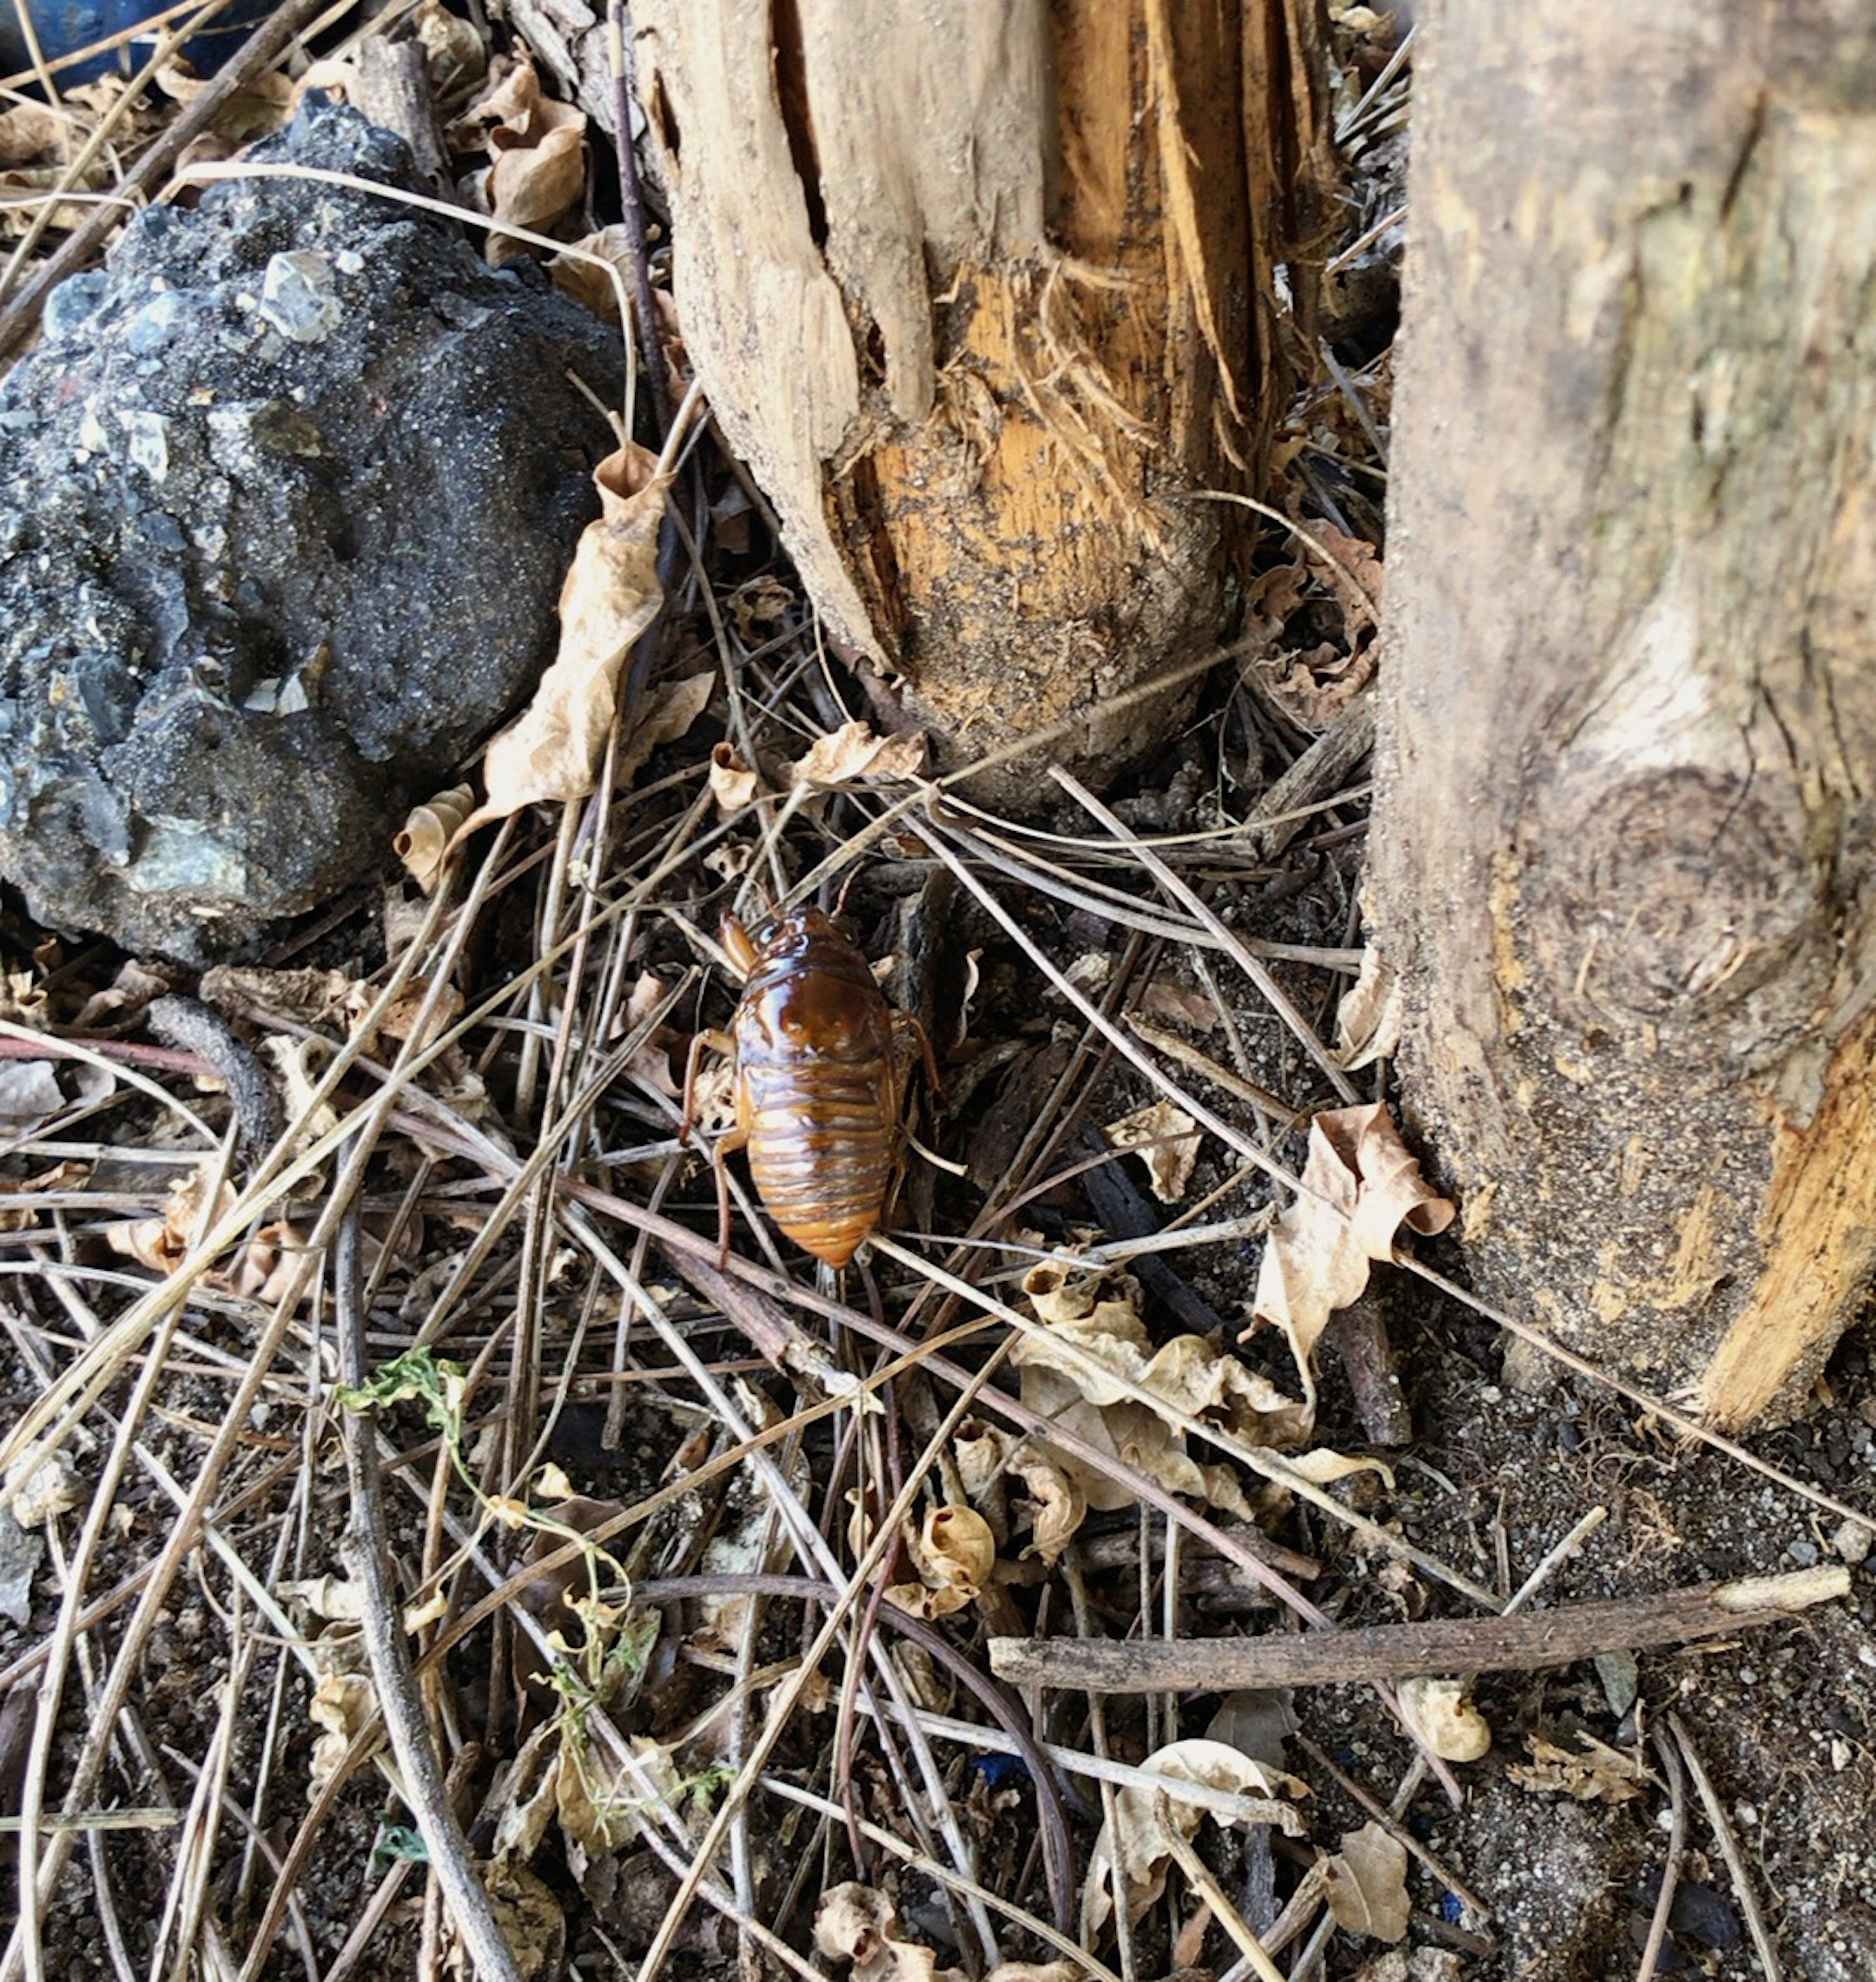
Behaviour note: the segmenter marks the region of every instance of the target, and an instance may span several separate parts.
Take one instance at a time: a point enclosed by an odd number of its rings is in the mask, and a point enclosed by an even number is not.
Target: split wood
[[[1007,1682],[1101,1693],[1210,1691],[1385,1680],[1447,1671],[1528,1670],[1567,1664],[1603,1653],[1674,1645],[1762,1627],[1849,1593],[1848,1570],[1833,1566],[1786,1574],[1687,1587],[1656,1595],[1568,1605],[1541,1612],[1237,1639],[1129,1642],[1087,1639],[992,1639],[988,1645],[992,1672]]]

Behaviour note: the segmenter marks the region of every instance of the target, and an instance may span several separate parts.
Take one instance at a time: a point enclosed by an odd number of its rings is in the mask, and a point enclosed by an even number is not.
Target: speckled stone
[[[312,181],[253,180],[215,187],[194,212],[159,207],[133,222],[105,270],[73,278],[50,299],[41,342],[0,386],[0,866],[43,920],[198,963],[241,953],[276,920],[319,905],[379,862],[409,800],[433,789],[527,694],[554,647],[558,591],[575,537],[596,508],[589,473],[613,436],[573,378],[616,403],[620,362],[616,334],[552,292],[529,264],[492,272],[455,229],[394,202]],[[413,184],[404,146],[345,108],[319,104],[255,155]]]

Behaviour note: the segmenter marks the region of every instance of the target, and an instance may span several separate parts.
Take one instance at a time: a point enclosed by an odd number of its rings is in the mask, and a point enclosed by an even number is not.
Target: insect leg
[[[894,1013],[894,1026],[906,1028],[916,1036],[921,1053],[929,1087],[936,1104],[941,1107],[946,1106],[946,1094],[937,1070],[933,1046],[925,1027],[916,1016],[905,1013]]]
[[[711,1150],[711,1161],[717,1189],[719,1214],[718,1271],[726,1270],[729,1251],[731,1213],[728,1175],[725,1163],[726,1156],[744,1147],[749,1139],[748,1129],[739,1125],[728,1130],[716,1139]]]
[[[687,1056],[682,1098],[683,1107],[679,1134],[679,1146],[687,1146],[695,1122],[694,1102],[696,1079],[703,1050],[708,1046],[726,1056],[733,1053],[733,1043],[728,1034],[717,1029],[706,1029],[694,1034]]]

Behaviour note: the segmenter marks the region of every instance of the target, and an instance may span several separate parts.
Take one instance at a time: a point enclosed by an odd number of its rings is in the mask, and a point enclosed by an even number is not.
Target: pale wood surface
[[[941,8],[856,8],[846,0],[641,0],[633,9],[636,81],[674,218],[676,292],[686,339],[726,434],[773,502],[806,587],[835,632],[886,673],[903,676],[950,762],[1058,720],[1086,722],[1059,753],[1079,766],[1115,762],[1170,726],[1171,707],[1103,722],[1101,702],[1217,638],[1238,516],[1191,493],[1254,485],[1301,317],[1280,308],[1274,266],[1326,180],[1314,8],[1298,0],[968,0]],[[1307,299],[1314,285],[1300,264],[1287,275],[1287,295]]]
[[[1388,571],[1393,622],[1383,681],[1374,898],[1384,944],[1416,996],[1403,1068],[1422,1133],[1458,1186],[1478,1282],[1606,1364],[1693,1387],[1723,1424],[1795,1406],[1867,1288],[1876,1250],[1876,1165],[1868,1153],[1876,1040],[1876,920],[1871,911],[1876,707],[1870,609],[1876,592],[1876,22],[1863,10],[1792,9],[1769,0],[1541,0],[1520,8],[1454,0],[1419,52],[1409,265],[1395,407]]]

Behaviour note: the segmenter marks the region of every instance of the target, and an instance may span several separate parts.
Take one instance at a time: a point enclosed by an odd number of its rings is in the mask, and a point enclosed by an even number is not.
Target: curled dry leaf
[[[896,1910],[890,1898],[874,1887],[849,1880],[823,1893],[813,1923],[816,1947],[825,1957],[850,1961],[853,1982],[956,1982],[963,1971],[937,1968],[936,1957],[930,1949],[900,1938]]]
[[[487,72],[488,55],[483,38],[472,22],[442,5],[440,0],[422,0],[411,20],[414,37],[425,51],[426,66],[434,91],[440,98],[480,78]]]
[[[713,747],[709,777],[712,794],[720,812],[728,815],[745,809],[753,801],[759,786],[759,773],[740,759],[732,746],[725,741]]]
[[[604,322],[616,325],[620,322],[619,286],[600,262],[616,271],[620,282],[629,284],[632,279],[629,232],[622,223],[615,223],[579,238],[547,262],[548,272],[556,289]]]
[[[970,1436],[960,1436],[954,1443],[960,1483],[968,1500],[981,1503],[1006,1474],[1021,1480],[1035,1504],[1031,1542],[1022,1550],[1023,1557],[1039,1557],[1046,1566],[1053,1566],[1085,1520],[1087,1506],[1080,1490],[1044,1446],[996,1426],[981,1424]]]
[[[1404,988],[1396,970],[1372,943],[1364,949],[1357,982],[1343,997],[1338,1008],[1334,1059],[1346,1071],[1357,1071],[1383,1059],[1391,1058],[1398,1049],[1404,1017]]]
[[[1406,1934],[1411,1909],[1405,1883],[1407,1854],[1404,1847],[1379,1824],[1370,1822],[1356,1832],[1343,1834],[1341,1852],[1326,1860],[1327,1902],[1338,1925],[1350,1934],[1368,1935],[1390,1944],[1400,1942]]]
[[[328,1633],[312,1640],[308,1650],[315,1679],[308,1714],[314,1726],[321,1730],[315,1743],[310,1763],[311,1789],[317,1793],[341,1767],[352,1740],[376,1713],[376,1696],[367,1670],[362,1638],[355,1633]]]
[[[469,150],[486,145],[492,162],[486,171],[472,175],[463,187],[471,200],[496,220],[539,232],[549,229],[573,209],[584,193],[586,115],[576,106],[545,95],[533,62],[526,55],[490,70],[489,84],[447,135],[452,149]],[[490,235],[490,259],[499,262],[518,246]]]
[[[170,993],[174,987],[167,974],[149,969],[133,958],[121,966],[110,986],[89,996],[71,1021],[75,1031],[96,1032],[125,1026],[138,1018],[152,1001]]]
[[[1183,1840],[1191,1838],[1210,1811],[1179,1798],[1176,1792],[1129,1783],[1115,1790],[1112,1824],[1104,1824],[1093,1847],[1083,1892],[1082,1920],[1085,1935],[1097,1934],[1112,1914],[1114,1874],[1118,1871],[1130,1920],[1138,1920],[1164,1891],[1170,1847],[1167,1840],[1169,1823]],[[1220,1742],[1197,1738],[1168,1744],[1147,1757],[1140,1767],[1153,1774],[1246,1797],[1241,1821],[1269,1824],[1293,1837],[1304,1829],[1298,1813],[1282,1798],[1307,1793],[1307,1786]]]
[[[678,1098],[682,1089],[671,1073],[671,1045],[674,1036],[666,1026],[656,1026],[627,1061],[623,1073],[640,1081],[652,1090],[669,1098]],[[626,1037],[643,1024],[666,997],[669,988],[653,973],[642,973],[629,993],[626,1009],[616,1027],[619,1037]]]
[[[656,615],[663,599],[656,572],[656,547],[671,476],[657,472],[655,456],[629,442],[602,462],[594,472],[603,512],[582,533],[560,593],[560,646],[528,709],[491,741],[483,758],[486,802],[457,829],[456,843],[482,823],[506,816],[528,805],[582,799],[594,789],[615,712],[619,674],[628,651]]]
[[[1195,1119],[1171,1102],[1162,1099],[1107,1126],[1102,1132],[1112,1148],[1138,1152],[1144,1161],[1153,1192],[1160,1202],[1171,1204],[1182,1200],[1197,1160],[1202,1137]]]
[[[110,1248],[165,1276],[175,1268],[199,1238],[231,1210],[236,1199],[233,1186],[224,1180],[217,1190],[215,1180],[220,1167],[218,1158],[205,1158],[196,1167],[172,1181],[163,1216],[155,1219],[113,1222],[104,1228]]]
[[[949,1504],[928,1510],[916,1530],[907,1526],[905,1536],[907,1553],[921,1581],[892,1586],[886,1590],[887,1599],[911,1614],[930,1619],[952,1614],[973,1603],[988,1585],[996,1564],[996,1542],[987,1521],[973,1508]]]
[[[297,1156],[338,1126],[339,1116],[330,1100],[314,1101],[329,1055],[326,1043],[319,1039],[270,1034],[261,1041],[262,1051],[271,1059],[280,1084],[284,1110],[289,1122],[297,1125],[292,1141],[292,1153]]]
[[[1382,1103],[1320,1113],[1312,1121],[1304,1183],[1310,1194],[1300,1196],[1278,1219],[1267,1243],[1247,1339],[1261,1327],[1276,1326],[1287,1339],[1304,1393],[1298,1411],[1304,1436],[1314,1421],[1316,1395],[1313,1363],[1314,1347],[1333,1311],[1351,1303],[1367,1287],[1371,1261],[1390,1258],[1394,1236],[1402,1226],[1427,1236],[1444,1230],[1454,1215],[1454,1207],[1428,1186]]]
[[[47,1013],[48,999],[38,976],[31,970],[22,969],[0,973],[0,1019],[28,1027],[40,1026]]]
[[[1188,1333],[1155,1349],[1140,1317],[1139,1285],[1129,1276],[1095,1276],[1054,1262],[1032,1270],[1023,1284],[1043,1327],[1021,1336],[1011,1356],[1022,1371],[1023,1401],[1173,1491],[1193,1494],[1247,1520],[1254,1513],[1230,1466],[1201,1464],[1191,1457],[1170,1412],[1207,1420],[1252,1444],[1290,1444],[1300,1434],[1297,1407],[1259,1374],[1200,1336]],[[1105,1512],[1131,1504],[1133,1496],[1112,1476],[1051,1446],[1047,1454],[1079,1490],[1090,1507]]]
[[[881,739],[863,721],[854,721],[818,739],[793,770],[795,783],[813,786],[838,786],[862,779],[903,779],[916,776],[923,768],[926,746],[923,733],[909,728]]]
[[[351,1031],[363,1038],[363,1050],[370,1053],[381,1039],[409,1041],[415,1051],[425,1051],[448,1033],[465,1009],[462,994],[452,986],[444,986],[426,1019],[425,1009],[432,991],[430,980],[413,976],[374,1022],[370,1016],[379,997],[376,989],[361,979],[350,986],[345,1000],[345,1012]]]
[[[1478,1760],[1489,1750],[1492,1740],[1489,1725],[1457,1680],[1415,1676],[1400,1681],[1397,1691],[1403,1719],[1422,1744],[1434,1753],[1448,1760],[1466,1762]]]
[[[393,850],[407,872],[426,896],[432,893],[443,869],[449,850],[463,823],[474,809],[472,787],[459,783],[413,808],[393,841]]]

